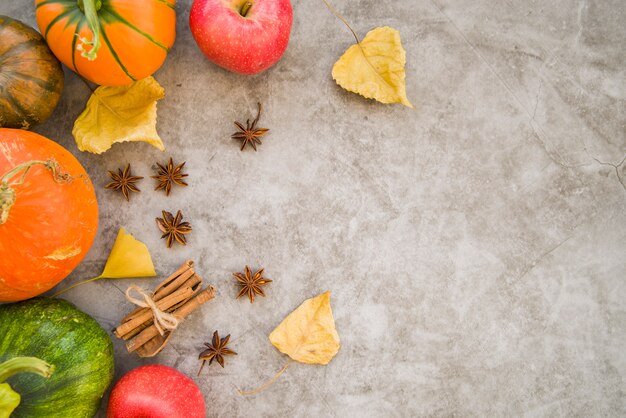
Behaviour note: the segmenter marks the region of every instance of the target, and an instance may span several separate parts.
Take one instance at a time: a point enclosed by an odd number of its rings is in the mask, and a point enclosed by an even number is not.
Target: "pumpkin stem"
[[[54,366],[36,357],[15,357],[0,364],[0,383],[4,382],[7,379],[15,374],[25,372],[34,373],[48,379],[54,371]]]
[[[21,397],[19,393],[15,392],[8,383],[3,383],[5,380],[18,373],[34,373],[48,379],[54,371],[54,366],[36,357],[16,357],[0,364],[0,417],[5,418],[10,417],[12,413],[19,405],[21,401]]]
[[[53,158],[46,161],[38,160],[32,160],[18,165],[3,175],[0,179],[0,225],[5,224],[8,219],[10,211],[16,200],[16,194],[13,187],[24,183],[26,176],[32,167],[36,165],[42,165],[52,173],[53,179],[56,183],[70,182],[73,178],[67,173],[63,173],[59,165]],[[21,173],[21,175],[15,182],[10,180]]]
[[[0,225],[5,224],[8,219],[9,213],[11,208],[15,202],[16,196],[15,191],[11,188],[5,185],[0,185]]]
[[[92,40],[90,41],[84,37],[79,37],[79,42],[76,47],[81,52],[81,56],[90,61],[97,59],[97,54],[101,46],[100,37],[100,31],[101,27],[98,15],[98,11],[102,5],[102,0],[78,0],[79,7],[83,12],[86,18],[88,26],[92,33]],[[87,52],[85,45],[92,46]]]

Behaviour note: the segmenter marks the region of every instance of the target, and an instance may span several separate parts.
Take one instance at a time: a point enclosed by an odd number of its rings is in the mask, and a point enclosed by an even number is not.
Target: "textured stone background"
[[[331,66],[353,40],[347,29],[318,1],[294,1],[295,20],[290,45],[280,64],[260,76],[245,77],[225,72],[206,61],[194,44],[187,23],[191,0],[178,3],[178,41],[157,77],[168,95],[159,105],[159,130],[168,148],[164,154],[144,144],[119,144],[102,156],[80,154],[71,138],[71,128],[90,92],[69,70],[63,100],[50,121],[36,130],[62,143],[80,159],[94,180],[100,203],[101,221],[98,237],[86,260],[63,285],[99,274],[120,225],[148,244],[161,275],[167,275],[186,259],[196,259],[198,272],[218,288],[219,297],[187,320],[161,355],[145,362],[127,354],[116,340],[117,377],[141,363],[156,362],[174,366],[194,377],[205,393],[208,416],[542,416],[626,416],[626,163],[626,26],[624,1],[500,1],[418,0],[334,2],[362,36],[378,24],[399,28],[407,55],[407,92],[417,109],[381,105],[339,89],[330,77]],[[343,348],[329,366],[293,365],[271,389],[254,397],[240,397],[235,389],[254,387],[279,370],[287,360],[266,339],[270,331],[303,300],[329,289]],[[152,191],[153,181],[147,178],[129,204],[105,188],[107,171],[131,162],[137,174],[150,176],[155,163],[171,156],[188,164],[190,187],[176,190],[170,198]],[[122,293],[132,282],[151,288],[158,280],[121,280],[96,283],[74,290],[66,296],[110,330],[129,309]],[[166,249],[153,222],[160,210],[182,209],[195,228],[187,248]],[[261,125],[272,129],[261,150],[240,152],[230,137],[234,121],[253,116],[257,99],[266,106]],[[233,298],[237,292],[230,275],[247,264],[265,268],[273,282],[266,297],[253,305]],[[232,345],[240,356],[228,359],[226,369],[213,366],[196,378],[198,352],[215,329],[232,335]],[[3,1],[0,12],[34,24],[33,0]]]

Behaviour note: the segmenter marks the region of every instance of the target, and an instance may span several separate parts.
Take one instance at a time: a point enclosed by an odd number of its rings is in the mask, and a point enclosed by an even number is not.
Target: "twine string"
[[[163,311],[158,308],[155,302],[150,295],[146,293],[143,289],[135,285],[131,285],[126,291],[126,297],[128,301],[138,306],[151,309],[154,319],[154,324],[160,335],[164,335],[164,329],[170,331],[176,329],[180,321],[173,315]],[[143,300],[131,296],[131,291],[134,291],[143,297]]]

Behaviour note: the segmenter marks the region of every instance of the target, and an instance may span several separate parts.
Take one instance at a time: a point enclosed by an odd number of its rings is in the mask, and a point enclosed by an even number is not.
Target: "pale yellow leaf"
[[[105,152],[115,143],[140,141],[148,143],[163,151],[164,145],[156,130],[157,112],[157,106],[156,102],[164,97],[164,90],[154,78],[149,77],[135,82],[128,86],[102,86],[97,88],[88,101],[85,110],[75,121],[72,133],[80,150],[98,154]]]
[[[332,71],[333,79],[342,87],[347,90],[378,101],[384,103],[400,103],[406,106],[413,108],[406,95],[405,74],[406,53],[401,43],[400,34],[397,30],[389,27],[377,27],[368,33],[360,43],[352,45],[334,65]]]
[[[288,355],[294,360],[302,363],[315,364],[328,364],[338,351],[340,346],[339,336],[336,330],[330,302],[330,292],[326,292],[318,296],[307,300],[283,320],[269,336],[270,342],[280,351]]]
[[[144,277],[152,277],[157,275],[147,246],[133,237],[132,235],[127,233],[122,227],[118,233],[116,240],[111,251],[103,272],[100,278],[121,278]]]

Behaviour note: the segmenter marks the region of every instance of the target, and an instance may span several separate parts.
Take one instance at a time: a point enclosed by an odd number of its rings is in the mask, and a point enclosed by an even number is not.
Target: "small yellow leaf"
[[[101,278],[120,278],[143,277],[152,277],[157,275],[148,249],[146,245],[136,239],[131,234],[127,234],[122,227],[119,232],[104,269]]]
[[[114,143],[132,141],[140,141],[148,143],[163,151],[164,145],[156,130],[157,108],[156,101],[162,99],[165,94],[164,90],[154,78],[149,77],[135,82],[129,86],[102,86],[97,88],[88,101],[85,110],[75,121],[72,133],[80,150],[98,154],[107,151]]]
[[[307,300],[283,320],[269,336],[270,342],[279,350],[298,362],[310,364],[328,364],[338,351],[340,346],[339,337],[337,333],[330,303],[330,292],[326,292],[318,296]]]
[[[333,79],[342,87],[347,90],[378,101],[384,103],[400,103],[406,106],[413,108],[406,95],[405,74],[406,53],[401,43],[400,34],[397,30],[389,27],[377,27],[368,33],[360,43],[352,45],[334,65],[332,71]]]

